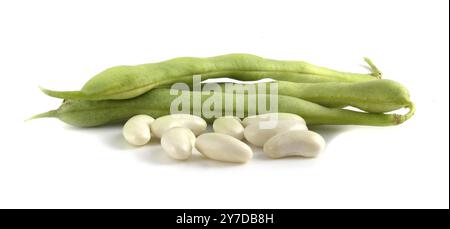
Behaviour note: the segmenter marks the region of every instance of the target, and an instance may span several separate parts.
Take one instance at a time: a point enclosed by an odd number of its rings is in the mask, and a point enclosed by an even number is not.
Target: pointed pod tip
[[[51,110],[49,111],[35,115],[31,116],[31,117],[24,120],[26,122],[34,119],[43,118],[57,117],[57,110]]]
[[[39,89],[45,94],[51,97],[63,99],[86,99],[87,97],[80,91],[56,91],[47,89],[41,86],[39,86]]]

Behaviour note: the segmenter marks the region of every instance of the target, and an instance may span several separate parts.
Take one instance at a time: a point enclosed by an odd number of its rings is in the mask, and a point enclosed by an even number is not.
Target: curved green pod
[[[116,99],[129,99],[140,95],[154,88],[164,85],[172,84],[180,81],[192,79],[192,75],[201,75],[203,79],[225,77],[232,77],[239,80],[255,80],[269,77],[281,80],[292,80],[295,82],[333,82],[337,81],[344,82],[358,82],[376,79],[380,77],[379,72],[376,68],[372,67],[372,74],[362,74],[343,72],[317,66],[301,61],[284,61],[268,59],[248,54],[229,54],[220,56],[205,58],[184,57],[168,60],[163,62],[131,66],[118,66],[110,68],[96,75],[85,84],[80,91],[54,91],[42,88],[43,92],[50,96],[66,99],[95,100]],[[366,60],[369,65],[373,65],[371,62]]]
[[[394,111],[408,106],[411,102],[409,92],[404,86],[397,82],[390,80],[384,79],[353,83],[332,82],[318,83],[299,83],[283,81],[279,81],[266,83],[250,84],[243,84],[223,83],[217,84],[223,92],[228,84],[232,86],[231,88],[238,88],[241,90],[235,90],[236,93],[246,93],[253,90],[257,93],[269,94],[271,85],[275,83],[278,87],[278,94],[302,99],[328,107],[334,108],[339,107],[352,106],[361,110],[372,113],[382,113]],[[192,88],[192,83],[187,84]]]
[[[285,82],[280,82],[278,85],[279,92],[285,95],[296,97],[329,107],[335,107],[350,106],[372,113],[382,113],[394,111],[403,108],[407,107],[411,104],[409,92],[403,85],[391,80],[377,80],[375,81],[371,81],[356,83],[331,83],[309,84]]]
[[[134,115],[139,114],[147,114],[155,118],[169,114],[171,104],[179,95],[170,95],[170,89],[161,88],[152,90],[136,98],[124,100],[104,100],[100,101],[82,100],[66,100],[58,109],[37,115],[31,118],[55,117],[71,125],[82,127],[89,127],[98,126],[125,121]],[[410,111],[407,115],[391,114],[379,114],[360,112],[334,108],[329,108],[301,99],[288,96],[279,95],[277,100],[278,104],[278,112],[294,113],[304,118],[309,125],[359,125],[382,126],[397,125],[404,122],[412,116],[414,112],[414,107],[412,103],[409,104]],[[248,114],[248,109],[249,94],[241,94],[221,93],[222,101],[229,99],[234,100],[233,113],[242,112],[246,117]],[[201,104],[205,103],[213,94],[198,91],[190,92],[190,113],[196,107],[192,100],[197,97],[201,98]],[[237,97],[244,98],[244,105],[242,109],[236,105]],[[202,113],[203,117],[210,122],[215,118],[208,118]],[[266,103],[270,101],[269,95],[264,95],[266,98]],[[224,111],[225,103],[222,103],[222,111]],[[259,110],[258,113],[264,113]]]

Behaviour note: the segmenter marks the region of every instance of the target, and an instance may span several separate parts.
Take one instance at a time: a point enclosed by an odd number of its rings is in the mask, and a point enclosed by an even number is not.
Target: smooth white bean
[[[227,116],[225,117],[221,117],[215,120],[213,124],[213,128],[214,132],[218,133],[222,133],[228,135],[229,135],[237,139],[242,140],[244,137],[244,127],[243,127],[239,118],[231,116]]]
[[[123,127],[122,132],[123,135],[127,142],[133,145],[139,145],[137,146],[143,145],[149,142],[151,138],[151,134],[150,127],[151,123],[155,120],[153,118],[147,115],[136,115],[131,118],[127,121]]]
[[[286,131],[293,130],[308,130],[307,126],[301,121],[297,119],[292,119],[290,120],[279,120],[274,124],[273,128],[267,129],[262,127],[259,122],[255,122],[247,126],[244,131],[244,135],[246,140],[256,146],[262,147],[269,139],[278,134]]]
[[[272,158],[279,158],[291,156],[316,157],[325,147],[325,141],[322,136],[314,132],[306,130],[290,130],[276,135],[270,139],[264,144],[263,151],[266,155]]]
[[[254,123],[258,123],[262,121],[279,120],[291,120],[293,119],[298,120],[306,124],[305,120],[301,117],[298,115],[290,113],[266,113],[268,114],[263,114],[251,116],[249,116],[243,119],[242,124],[245,127]]]
[[[196,138],[193,132],[189,129],[182,127],[176,127],[168,130],[162,135],[161,140],[161,145],[165,152],[171,157],[178,160],[185,160],[189,158],[192,154],[192,150],[195,145]]]
[[[207,125],[206,121],[200,117],[192,115],[186,114],[175,114],[171,115],[167,115],[156,119],[151,125],[151,130],[154,135],[159,138],[163,135],[165,131],[175,127],[184,127],[190,129],[197,137],[201,133],[206,129]]]
[[[228,162],[243,163],[247,162],[253,157],[253,153],[251,148],[246,144],[244,142],[240,141],[235,138],[225,134],[217,133],[208,133],[198,136],[197,138],[195,146],[198,151],[208,158],[215,160]]]

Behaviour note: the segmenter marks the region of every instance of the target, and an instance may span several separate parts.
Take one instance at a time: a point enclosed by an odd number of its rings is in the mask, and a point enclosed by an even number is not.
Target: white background
[[[0,63],[1,95],[0,208],[449,208],[449,203],[449,24],[448,1],[437,0],[313,1],[85,1],[17,1],[0,1]],[[327,139],[327,149],[316,159],[295,158],[270,161],[257,150],[254,160],[244,165],[234,165],[207,160],[197,155],[185,163],[169,159],[156,143],[140,148],[128,146],[122,138],[120,126],[86,129],[73,128],[55,119],[42,119],[24,123],[26,117],[57,107],[61,101],[46,96],[37,89],[39,85],[54,89],[77,90],[93,75],[106,68],[116,65],[154,62],[180,56],[210,56],[236,52],[250,53],[276,59],[296,59],[347,71],[364,72],[362,56],[370,56],[383,71],[386,77],[400,82],[408,88],[417,107],[417,114],[403,125],[392,127],[322,127],[316,130]]]

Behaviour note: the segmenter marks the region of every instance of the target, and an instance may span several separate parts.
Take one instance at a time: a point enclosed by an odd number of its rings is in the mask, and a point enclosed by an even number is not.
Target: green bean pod
[[[43,92],[50,96],[66,99],[93,100],[119,99],[129,99],[140,95],[156,87],[192,79],[192,75],[201,75],[203,79],[223,77],[232,77],[239,80],[253,80],[270,77],[275,79],[292,80],[295,82],[334,82],[338,81],[343,82],[358,82],[376,79],[380,77],[379,72],[376,68],[372,67],[372,74],[362,74],[343,72],[317,66],[301,61],[282,61],[262,58],[257,56],[246,54],[230,54],[226,55],[207,58],[197,58],[189,57],[177,58],[162,62],[132,66],[118,66],[110,68],[96,75],[85,84],[80,91],[54,91],[42,88]],[[369,65],[373,65],[371,62],[366,60]]]
[[[382,113],[394,111],[398,109],[406,107],[411,104],[409,93],[405,87],[395,81],[382,79],[384,80],[378,80],[354,83],[331,82],[321,83],[298,83],[282,81],[267,83],[258,83],[263,84],[260,91],[255,85],[243,85],[238,87],[242,87],[244,93],[256,89],[257,93],[269,94],[270,84],[278,84],[278,94],[283,95],[290,96],[302,99],[328,107],[339,107],[352,106],[367,112],[374,113]],[[225,90],[223,83],[220,90]]]
[[[403,85],[391,80],[375,80],[377,81],[372,81],[356,83],[332,83],[308,84],[285,82],[279,83],[279,91],[286,95],[304,99],[328,107],[336,107],[351,106],[372,113],[384,113],[407,107],[411,104],[409,92]]]
[[[170,107],[173,101],[179,95],[170,95],[170,89],[161,88],[152,90],[136,98],[125,100],[104,100],[100,101],[84,100],[67,100],[56,110],[51,111],[34,116],[30,119],[46,117],[55,117],[71,125],[82,127],[90,127],[122,122],[137,114],[147,114],[155,118],[165,115],[170,114]],[[413,103],[409,104],[410,111],[407,115],[391,114],[379,114],[360,112],[334,108],[329,108],[301,99],[288,96],[279,95],[277,100],[278,104],[278,112],[284,112],[297,114],[304,118],[309,125],[359,125],[382,126],[397,125],[404,122],[412,116],[414,112],[414,108]],[[249,94],[221,93],[222,99],[221,111],[223,116],[225,109],[225,100],[230,99],[234,102],[233,111],[235,115],[241,112],[247,117],[248,111]],[[195,109],[216,94],[204,92],[195,91],[190,93],[190,113]],[[240,98],[244,98],[244,106],[236,106],[236,101]],[[198,96],[201,100],[201,104],[196,106],[193,100]],[[212,122],[215,118],[206,118],[203,111],[201,114],[208,122]],[[267,103],[269,103],[270,99],[269,95],[264,95]],[[265,112],[257,109],[257,113],[263,113]]]

